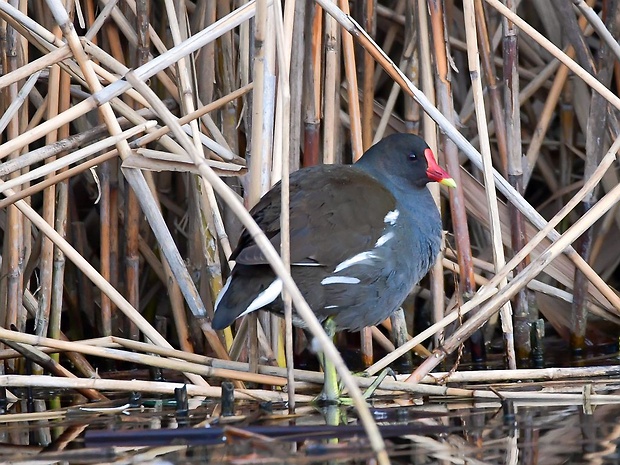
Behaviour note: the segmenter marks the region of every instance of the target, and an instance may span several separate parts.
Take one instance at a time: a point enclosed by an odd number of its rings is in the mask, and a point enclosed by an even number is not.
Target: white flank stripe
[[[398,210],[394,210],[387,213],[384,218],[384,223],[388,223],[392,225],[394,225],[396,221],[400,214]]]
[[[214,312],[216,312],[219,304],[224,295],[227,291],[231,283],[232,279],[232,273],[228,278],[224,286],[218,295],[215,304]]]
[[[263,291],[255,298],[244,312],[239,316],[242,316],[259,309],[269,304],[275,300],[280,294],[282,290],[283,285],[281,279],[277,278]]]
[[[331,309],[338,308],[338,305],[329,305],[324,307],[326,309]]]
[[[387,233],[381,236],[376,242],[375,247],[379,247],[383,245],[388,242],[388,241],[394,237],[394,233],[390,231],[390,232]]]
[[[366,260],[370,260],[376,258],[376,255],[370,251],[365,251],[367,252],[362,252],[344,261],[337,266],[334,272],[337,273],[355,264]]]
[[[323,279],[321,282],[322,285],[335,284],[357,284],[361,281],[359,279],[354,277],[340,276],[331,276]]]

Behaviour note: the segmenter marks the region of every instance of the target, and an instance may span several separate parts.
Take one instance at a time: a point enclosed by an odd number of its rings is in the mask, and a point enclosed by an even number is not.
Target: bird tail
[[[231,325],[237,318],[259,309],[269,306],[279,298],[282,288],[282,281],[276,277],[268,266],[248,266],[237,264],[226,282],[215,303],[215,311],[212,326],[214,330],[221,330]]]

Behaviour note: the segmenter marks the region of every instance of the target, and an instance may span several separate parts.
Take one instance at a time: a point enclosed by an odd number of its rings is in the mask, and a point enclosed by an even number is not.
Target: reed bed
[[[485,375],[458,378],[463,341],[472,337],[472,359],[484,353],[485,341],[501,340],[509,370],[544,362],[545,329],[561,337],[577,356],[600,344],[617,343],[619,236],[617,155],[620,144],[620,46],[620,7],[616,1],[466,0],[462,2],[246,0],[133,2],[36,0],[0,3],[2,34],[0,182],[0,222],[3,244],[0,272],[0,386],[54,386],[75,389],[91,401],[110,389],[172,393],[177,384],[146,380],[115,384],[108,379],[120,366],[147,366],[182,372],[193,396],[220,396],[219,379],[233,379],[241,398],[287,400],[292,411],[322,379],[321,373],[293,369],[293,356],[307,341],[287,323],[269,314],[252,315],[219,334],[210,327],[214,302],[232,265],[228,260],[242,226],[251,232],[285,285],[286,298],[335,364],[367,430],[380,462],[386,463],[385,449],[360,392],[373,378],[353,377],[290,278],[288,244],[276,252],[246,212],[275,182],[282,180],[283,205],[287,205],[289,172],[318,163],[350,163],[371,145],[393,131],[422,134],[459,185],[450,192],[431,187],[444,216],[445,251],[402,314],[385,323],[393,332],[371,328],[361,332],[361,358],[370,377],[421,344],[424,359],[405,381],[383,381],[382,392],[498,399],[496,390],[433,386],[437,382],[485,382]],[[612,366],[570,374],[581,378],[617,376]],[[507,371],[497,379],[536,378],[537,374]],[[447,374],[428,374],[447,359]],[[283,209],[282,226],[288,228],[288,208]],[[247,382],[271,387],[272,391],[247,386]]]

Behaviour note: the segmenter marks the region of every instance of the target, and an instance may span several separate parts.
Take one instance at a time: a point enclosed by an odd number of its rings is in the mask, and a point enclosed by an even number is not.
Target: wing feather
[[[387,213],[394,210],[396,201],[392,194],[371,176],[350,166],[334,165],[320,167],[320,174],[313,168],[306,169],[303,174],[293,173],[290,180],[291,262],[298,264],[333,266],[358,253],[371,249],[381,235]],[[279,182],[265,195],[251,211],[252,216],[276,249],[279,250],[281,237],[280,222],[281,189]],[[244,230],[231,258],[244,265],[267,264],[266,259],[248,232]]]

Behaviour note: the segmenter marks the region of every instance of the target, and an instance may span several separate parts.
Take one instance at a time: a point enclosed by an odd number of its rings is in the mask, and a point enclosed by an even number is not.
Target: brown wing
[[[373,178],[362,171],[349,166],[335,165],[309,168],[295,173],[290,178],[291,263],[297,264],[333,266],[354,255],[372,248],[383,231],[385,215],[395,209],[396,202],[392,194]],[[278,252],[280,247],[280,184],[276,184],[250,212]],[[245,229],[231,258],[238,263],[248,265],[266,264],[267,260]]]

